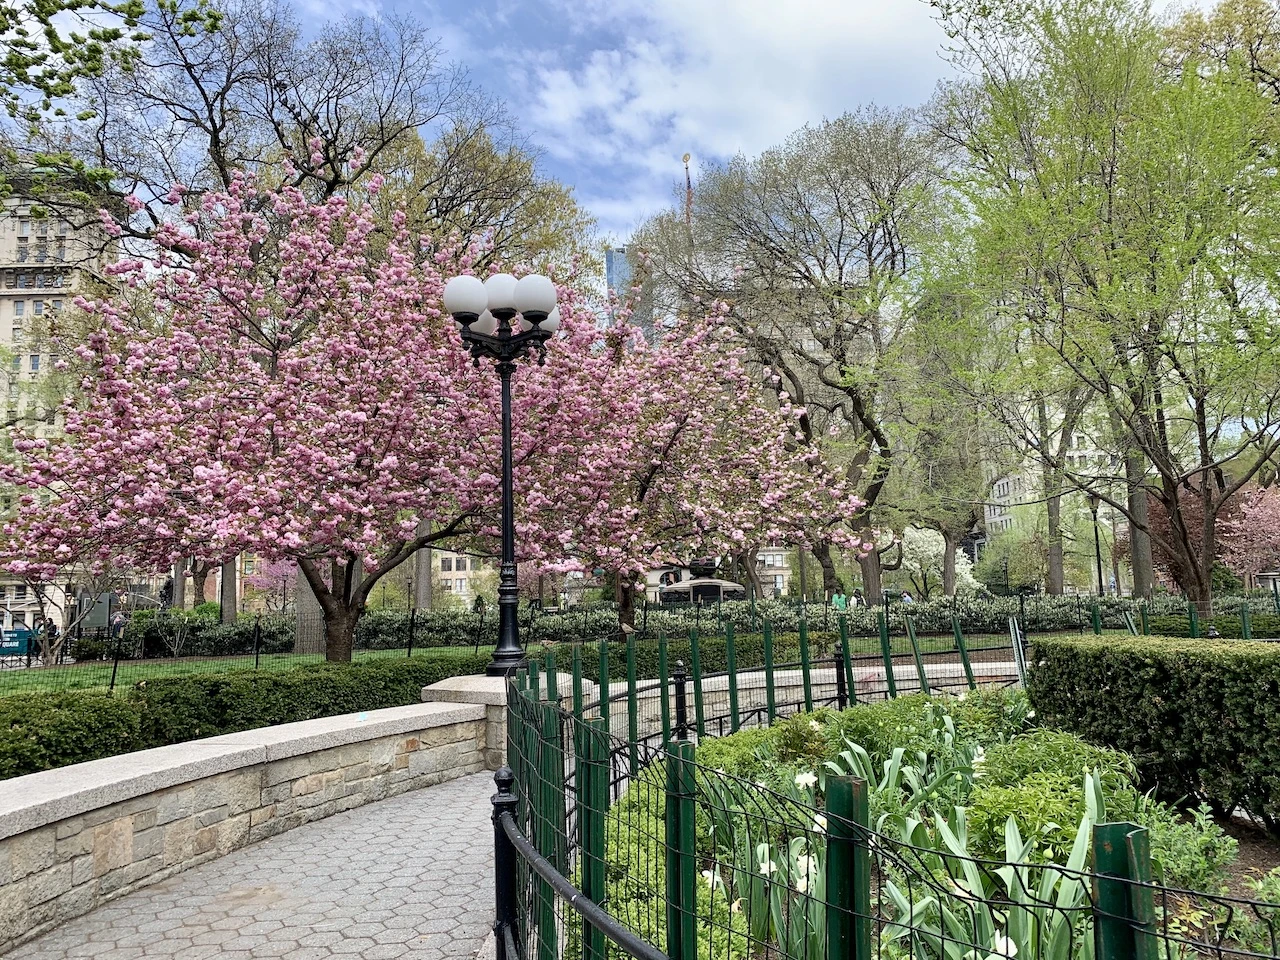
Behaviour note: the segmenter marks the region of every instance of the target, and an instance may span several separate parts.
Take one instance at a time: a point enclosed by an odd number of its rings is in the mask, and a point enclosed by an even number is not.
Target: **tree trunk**
[[[822,581],[823,595],[819,602],[825,602],[833,596],[839,586],[831,551],[831,543],[823,541],[815,545],[811,552],[820,565],[822,573]]]
[[[352,657],[355,629],[361,612],[348,606],[335,604],[324,612],[325,638],[325,650],[326,660],[330,662],[350,662]]]
[[[880,554],[873,548],[866,555],[859,558],[859,564],[862,575],[864,595],[868,606],[875,606],[882,602],[882,568]]]
[[[1047,522],[1048,533],[1047,549],[1046,594],[1059,596],[1064,594],[1064,554],[1061,527],[1061,495],[1055,492],[1046,498]],[[1052,474],[1046,474],[1046,481],[1052,481]],[[1056,483],[1053,488],[1047,488],[1046,493],[1057,489]]]
[[[186,560],[175,562],[173,569],[173,582],[172,605],[173,609],[180,611],[186,608]]]
[[[418,609],[427,610],[432,607],[433,550],[428,546],[416,551],[414,558],[414,592],[413,603]],[[431,530],[428,521],[420,521],[417,530],[417,536],[424,536]]]
[[[211,568],[210,564],[193,559],[191,567],[193,592],[193,607],[209,601],[206,591],[207,583]]]
[[[761,600],[764,596],[762,582],[759,574],[757,560],[757,551],[751,550],[740,555],[738,559],[741,576],[756,598]]]
[[[944,530],[944,549],[942,569],[943,587],[944,596],[953,597],[956,591],[956,567],[955,556],[957,547],[954,535]]]
[[[1132,583],[1132,592],[1135,597],[1150,599],[1154,589],[1154,573],[1151,537],[1137,525],[1147,525],[1149,517],[1147,492],[1143,484],[1143,466],[1140,454],[1126,458],[1126,476],[1128,484],[1129,532]]]
[[[624,637],[634,630],[635,614],[635,597],[636,593],[633,576],[619,573],[616,578],[615,596],[617,600],[619,627],[629,627],[632,631],[622,630]]]
[[[237,567],[235,556],[221,565],[221,588],[220,592],[221,612],[221,623],[226,624],[235,624],[238,614]]]

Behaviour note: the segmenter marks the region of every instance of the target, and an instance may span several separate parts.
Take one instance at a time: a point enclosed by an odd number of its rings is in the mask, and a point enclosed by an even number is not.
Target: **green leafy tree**
[[[1092,491],[1124,515],[1138,532],[1154,536],[1144,511],[1148,496],[1160,502],[1170,520],[1161,548],[1182,558],[1179,586],[1188,597],[1207,604],[1212,592],[1213,545],[1218,514],[1280,449],[1280,377],[1273,256],[1279,194],[1273,164],[1258,152],[1275,130],[1273,106],[1241,68],[1172,69],[1162,60],[1166,40],[1146,7],[1126,0],[1045,0],[987,3],[938,3],[968,76],[943,96],[940,126],[968,156],[955,184],[970,215],[968,283],[981,302],[969,318],[1006,352],[1018,354],[1020,374],[1079,394],[1109,427],[1120,453],[1118,469],[1086,471],[1042,444],[1030,448],[1071,486]],[[1202,517],[1198,539],[1189,528],[1192,501]]]

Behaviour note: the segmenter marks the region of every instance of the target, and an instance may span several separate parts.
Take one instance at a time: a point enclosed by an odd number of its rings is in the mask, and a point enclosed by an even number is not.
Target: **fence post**
[[[799,623],[799,641],[804,703],[806,712],[812,712],[814,708],[811,677],[811,663],[807,624],[807,617],[802,613]]]
[[[667,755],[667,790],[665,816],[666,838],[666,892],[667,954],[670,960],[697,960],[697,945],[695,919],[697,870],[695,788],[693,761],[693,745],[685,740],[673,744]]]
[[[826,791],[828,843],[825,868],[826,878],[827,960],[869,960],[873,955],[871,945],[871,909],[870,904],[871,868],[868,842],[869,824],[869,798],[866,781],[852,777],[828,777]]]
[[[928,682],[927,673],[916,637],[913,619],[908,613],[903,615],[905,629],[912,651],[922,692],[931,696],[931,690]]]
[[[553,704],[558,704],[559,700],[558,679],[556,668],[556,659],[554,650],[548,650],[545,657],[546,699]]]
[[[1090,613],[1092,628],[1095,635],[1101,636],[1102,632],[1102,627],[1100,605],[1095,601],[1091,603]]]
[[[518,872],[517,854],[501,823],[501,815],[509,813],[514,819],[519,801],[514,792],[515,775],[510,767],[504,765],[494,774],[497,792],[492,798],[492,819],[494,831],[495,921],[493,928],[496,945],[496,960],[520,960],[507,954],[505,932],[509,930],[513,944],[520,944],[519,927],[519,906],[517,894]]]
[[[536,819],[534,839],[539,852],[563,874],[566,869],[567,852],[564,832],[566,824],[564,784],[565,774],[559,715],[554,704],[543,702],[541,706],[541,727],[539,767],[539,800],[540,816]],[[538,950],[541,960],[558,960],[557,918],[553,891],[545,881],[540,881]]]
[[[599,647],[599,688],[598,693],[600,712],[600,716],[604,723],[604,731],[607,735],[610,731],[611,713],[608,644],[607,640],[601,640]]]
[[[416,607],[412,607],[410,611],[409,625],[408,630],[407,658],[412,658],[413,646],[415,637],[416,623]]]
[[[1194,603],[1188,600],[1189,634],[1191,638],[1199,638],[1200,634],[1199,629],[1199,621],[1198,612]]]
[[[953,614],[952,621],[956,648],[959,652],[969,689],[976,690],[976,685],[973,671],[967,648],[967,645],[959,618]]]
[[[838,710],[844,710],[847,706],[847,689],[846,678],[840,656],[838,652],[831,655],[831,662],[835,672],[836,690],[836,702]]]
[[[726,662],[731,732],[736,732],[739,728],[738,703],[738,693],[736,667],[735,631],[732,624],[726,624],[725,638],[726,648]]]
[[[1144,602],[1140,607],[1141,631],[1143,636],[1150,636],[1149,611],[1149,606]]]
[[[1158,953],[1154,904],[1151,887],[1152,879],[1148,830],[1135,824],[1122,822],[1094,825],[1094,867],[1092,896],[1094,917],[1095,954],[1097,960],[1156,960]]]
[[[856,705],[857,697],[849,645],[848,626],[847,616],[843,615],[839,618],[839,649],[841,662],[838,667],[838,673],[843,673],[848,700]]]
[[[677,660],[673,674],[674,692],[675,726],[677,738],[682,741],[687,740],[689,732],[687,701],[687,675],[683,661]]]
[[[694,689],[695,721],[697,734],[700,740],[705,737],[705,724],[704,703],[702,689],[702,674],[700,652],[700,641],[696,630],[691,629],[689,634],[691,658],[692,678]]]
[[[583,716],[584,702],[582,668],[581,648],[580,644],[573,644],[572,651],[571,667],[572,671],[572,691],[573,713],[576,720],[581,723]]]
[[[109,685],[109,694],[113,693],[116,682],[117,675],[120,658],[120,650],[123,639],[123,629],[121,629],[116,639],[112,670]],[[30,648],[30,638],[28,641],[28,651]]]
[[[1241,605],[1241,637],[1245,640],[1252,640],[1251,619],[1251,613],[1248,600],[1245,600]]]
[[[606,820],[608,809],[609,772],[608,767],[608,744],[600,720],[580,724],[581,735],[578,768],[578,782],[583,786],[579,797],[582,881],[584,895],[593,903],[601,905],[605,897]],[[584,960],[606,960],[604,934],[584,918],[583,923]]]
[[[669,696],[670,692],[670,678],[668,666],[668,648],[664,632],[659,639],[659,707],[663,745],[666,749],[671,742],[671,713]]]
[[[766,687],[767,713],[768,721],[771,725],[776,718],[776,696],[774,684],[774,655],[772,625],[767,619],[763,625],[763,646]]]
[[[889,632],[887,613],[882,610],[876,610],[877,622],[886,674],[887,693],[889,698],[896,698],[897,694]]]
[[[1009,616],[1008,626],[1015,664],[1019,677],[1019,681],[1024,687],[1026,683],[1026,668],[1025,653],[1020,630],[1015,617]]]
[[[261,619],[259,615],[255,620],[253,635],[253,642],[255,662],[255,671],[258,670],[260,662],[261,636]]]
[[[635,643],[627,642],[627,710],[629,769],[630,776],[634,777],[638,771],[638,741],[639,737],[638,722],[637,655]]]

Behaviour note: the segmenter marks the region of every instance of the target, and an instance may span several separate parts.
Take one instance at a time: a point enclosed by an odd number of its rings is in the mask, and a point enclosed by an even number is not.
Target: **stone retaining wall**
[[[397,794],[487,769],[496,756],[485,704],[432,703],[277,726],[108,758],[0,782],[0,954],[99,904],[256,841],[330,815]]]

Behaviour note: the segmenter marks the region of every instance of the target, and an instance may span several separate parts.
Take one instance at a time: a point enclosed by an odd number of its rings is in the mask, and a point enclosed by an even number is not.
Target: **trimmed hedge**
[[[735,635],[735,660],[739,671],[764,667],[763,633]],[[700,637],[699,646],[701,668],[704,675],[727,671],[727,644],[723,635]],[[659,643],[655,640],[634,641],[638,680],[659,679]],[[774,634],[774,663],[780,668],[786,664],[800,664],[799,634]],[[627,678],[627,643],[609,643],[609,676],[611,684]],[[820,656],[830,656],[839,638],[834,634],[811,631],[809,635],[811,660],[815,663]],[[673,672],[677,661],[683,661],[687,672],[692,669],[691,647],[689,639],[668,640],[668,666]],[[583,677],[599,683],[599,644],[583,645]],[[555,651],[557,670],[563,676],[571,670],[572,644],[557,644],[547,648]]]
[[[1223,639],[1242,639],[1242,623],[1239,615],[1219,615],[1200,619],[1199,631],[1202,638],[1212,625]],[[1160,636],[1190,638],[1190,622],[1186,615],[1153,617],[1148,622],[1152,634]],[[1280,616],[1273,614],[1260,615],[1251,612],[1250,619],[1251,635],[1256,638],[1280,638]]]
[[[123,696],[72,693],[18,695],[0,698],[0,779],[104,757],[258,727],[419,702],[422,687],[451,676],[483,672],[490,660],[490,655],[374,660],[350,664],[316,664],[285,672],[229,671],[223,674],[143,680]]]
[[[1280,833],[1280,666],[1280,644],[1115,636],[1034,640],[1028,692],[1040,723],[1074,732],[1092,742],[1123,750],[1135,758],[1143,781],[1169,799],[1197,798],[1224,812],[1239,807],[1263,821],[1273,833]]]

